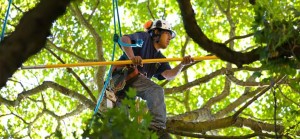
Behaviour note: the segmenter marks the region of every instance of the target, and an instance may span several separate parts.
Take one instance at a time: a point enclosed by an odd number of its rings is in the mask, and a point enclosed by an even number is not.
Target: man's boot
[[[161,128],[153,127],[152,126],[148,128],[150,129],[148,130],[155,132],[157,135],[159,139],[172,139],[172,138],[168,132],[166,132],[166,130]]]

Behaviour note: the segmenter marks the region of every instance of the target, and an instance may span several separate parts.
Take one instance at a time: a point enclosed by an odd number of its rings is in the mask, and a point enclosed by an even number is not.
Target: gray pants
[[[138,77],[130,86],[130,87],[135,88],[137,92],[137,96],[140,97],[144,100],[146,100],[147,105],[151,115],[153,116],[152,120],[150,124],[151,128],[161,128],[165,129],[166,127],[166,107],[164,99],[164,92],[163,88],[144,76],[142,75],[138,75]]]

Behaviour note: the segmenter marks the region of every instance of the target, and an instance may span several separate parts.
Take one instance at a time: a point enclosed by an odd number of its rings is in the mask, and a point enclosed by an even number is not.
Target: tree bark
[[[8,36],[3,39],[0,44],[0,89],[5,85],[7,81],[12,75],[22,64],[24,62],[31,56],[39,52],[45,46],[47,37],[50,35],[50,31],[52,24],[57,18],[65,13],[67,5],[69,4],[71,0],[41,0],[39,4],[35,7],[24,14],[16,28],[14,32]]]

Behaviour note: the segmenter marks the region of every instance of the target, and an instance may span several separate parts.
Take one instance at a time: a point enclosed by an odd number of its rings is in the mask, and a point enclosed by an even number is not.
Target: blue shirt
[[[144,41],[142,47],[132,47],[133,51],[135,56],[141,56],[142,59],[147,59],[162,58],[166,58],[161,52],[156,50],[154,46],[153,41],[149,33],[145,32],[137,32],[137,33],[126,35],[124,36],[128,36],[131,40],[132,44],[134,44],[138,39],[142,39]],[[146,78],[151,78],[153,76],[157,78],[159,80],[161,80],[166,79],[160,74],[166,70],[172,69],[171,68],[168,62],[164,62],[162,63],[157,63],[143,64],[143,67],[138,66],[138,68],[139,72],[146,75],[148,77]],[[119,60],[128,60],[127,56],[124,52],[123,54]]]

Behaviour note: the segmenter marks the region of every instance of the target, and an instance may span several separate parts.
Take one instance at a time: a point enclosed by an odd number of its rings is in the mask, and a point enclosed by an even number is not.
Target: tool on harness
[[[139,73],[138,69],[137,68],[130,65],[125,65],[127,66],[121,65],[117,65],[113,67],[112,72],[112,76],[110,82],[110,87],[109,85],[110,90],[111,90],[116,93],[119,91],[123,90],[126,85],[130,85],[137,77]]]

